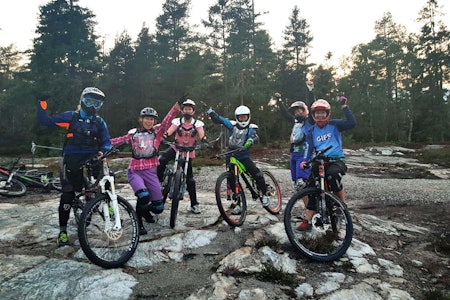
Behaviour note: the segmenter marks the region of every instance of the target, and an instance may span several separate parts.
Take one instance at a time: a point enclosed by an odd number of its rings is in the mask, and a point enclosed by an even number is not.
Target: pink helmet
[[[329,121],[331,113],[331,107],[329,103],[325,100],[321,99],[317,100],[311,105],[312,116],[314,120],[316,123],[317,124],[322,127],[323,126]],[[325,111],[327,114],[325,119],[317,119],[314,112],[316,111]]]

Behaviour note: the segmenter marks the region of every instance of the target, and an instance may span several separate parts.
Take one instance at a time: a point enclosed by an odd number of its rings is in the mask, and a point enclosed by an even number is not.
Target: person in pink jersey
[[[127,173],[128,182],[137,196],[136,211],[138,217],[139,229],[139,234],[143,235],[148,233],[143,224],[142,217],[149,223],[154,223],[155,220],[151,212],[158,214],[162,213],[164,209],[164,203],[160,184],[157,175],[157,168],[159,164],[158,155],[158,149],[164,134],[169,128],[173,119],[174,119],[180,110],[184,97],[182,97],[170,110],[161,123],[156,127],[158,116],[157,111],[150,107],[146,107],[141,110],[139,119],[140,127],[129,130],[126,135],[111,139],[111,143],[115,146],[118,146],[127,143],[131,144],[132,150],[132,158],[129,165]]]
[[[194,101],[190,99],[188,99],[182,103],[182,117],[174,119],[171,126],[167,131],[165,136],[167,137],[175,134],[175,143],[186,146],[193,146],[198,139],[205,143],[208,142],[203,128],[204,124],[203,122],[194,118],[196,105]],[[186,179],[187,189],[190,199],[191,205],[191,212],[195,214],[201,213],[197,199],[196,190],[196,184],[193,175],[192,164],[192,160],[195,156],[195,151],[191,151],[190,154]],[[157,171],[160,182],[163,180],[164,172],[167,164],[175,158],[176,152],[175,145],[160,154],[160,164],[158,167]]]

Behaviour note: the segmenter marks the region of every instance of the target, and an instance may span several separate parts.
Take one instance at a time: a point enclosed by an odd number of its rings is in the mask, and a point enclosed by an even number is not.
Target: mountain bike
[[[53,173],[48,171],[35,169],[28,170],[23,166],[17,166],[21,158],[19,157],[14,161],[10,167],[0,167],[0,195],[12,197],[16,197],[24,195],[27,191],[27,187],[39,187],[61,191],[61,183],[59,177],[55,177]]]
[[[247,212],[247,205],[245,189],[249,190],[252,199],[256,201],[262,199],[263,194],[259,189],[254,179],[244,165],[232,154],[244,150],[239,148],[226,152],[222,153],[212,157],[218,159],[225,156],[230,156],[229,163],[227,166],[227,171],[218,176],[215,187],[215,192],[216,202],[222,217],[230,226],[234,227],[241,226],[245,220]],[[270,213],[276,215],[281,211],[282,205],[282,199],[279,184],[271,172],[267,170],[262,170],[267,189],[266,195],[270,197],[269,205],[263,207]]]
[[[137,248],[139,240],[137,216],[134,209],[128,201],[122,197],[116,194],[114,177],[109,168],[106,158],[118,152],[114,147],[99,157],[94,157],[82,166],[100,164],[101,168],[100,173],[96,182],[97,192],[95,197],[86,203],[80,216],[78,222],[78,236],[81,248],[90,261],[104,268],[114,268],[123,266],[133,255]]]
[[[346,205],[336,196],[329,190],[325,178],[325,165],[328,160],[324,153],[331,148],[331,146],[321,151],[318,151],[313,158],[308,161],[306,167],[318,168],[318,174],[311,177],[314,186],[306,187],[293,195],[287,204],[284,214],[284,226],[289,239],[295,249],[308,258],[317,261],[332,261],[341,257],[347,250],[351,243],[353,234],[353,227],[352,220]],[[308,207],[315,207],[311,230],[305,231],[298,230],[298,226],[304,219],[308,202],[311,202]]]
[[[162,143],[166,145],[175,147],[176,151],[174,162],[172,166],[167,165],[164,173],[163,180],[161,184],[162,188],[163,200],[165,202],[167,198],[171,199],[170,224],[171,229],[175,227],[179,204],[179,201],[184,199],[184,195],[186,190],[186,181],[188,166],[190,159],[190,152],[197,150],[203,150],[208,149],[208,144],[200,144],[192,146],[188,146],[180,145],[175,142],[171,142],[163,139]]]

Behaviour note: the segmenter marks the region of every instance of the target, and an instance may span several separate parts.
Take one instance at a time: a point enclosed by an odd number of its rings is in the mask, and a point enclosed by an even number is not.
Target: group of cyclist
[[[77,109],[50,116],[47,112],[47,95],[40,96],[38,103],[37,117],[41,125],[52,127],[62,127],[66,129],[61,170],[62,193],[58,210],[60,231],[57,241],[59,246],[69,245],[67,225],[75,194],[83,189],[83,176],[80,165],[93,156],[125,143],[131,144],[132,155],[127,172],[127,179],[137,198],[136,208],[140,236],[147,233],[143,221],[154,223],[155,219],[152,213],[159,214],[163,212],[164,205],[161,187],[165,167],[175,156],[175,150],[171,147],[158,156],[158,150],[162,140],[174,134],[176,143],[188,146],[194,145],[197,140],[207,143],[202,121],[195,119],[196,105],[194,101],[182,96],[172,107],[162,121],[158,124],[159,115],[155,109],[148,107],[141,109],[139,117],[139,127],[131,129],[125,135],[111,139],[105,121],[97,115],[105,100],[105,94],[96,87],[87,87],[82,91]],[[339,98],[346,120],[330,120],[331,106],[326,100],[320,99],[314,102],[312,82],[307,82],[308,92],[307,101],[311,102],[310,113],[305,102],[297,101],[286,108],[279,93],[275,94],[282,114],[292,122],[290,167],[292,180],[297,190],[306,185],[310,176],[310,171],[305,169],[305,164],[314,150],[318,151],[332,145],[328,153],[327,180],[331,190],[343,201],[344,192],[341,180],[347,169],[345,163],[340,132],[353,128],[356,124],[354,117],[347,105],[347,98],[343,96]],[[214,123],[223,124],[229,131],[229,150],[242,149],[236,156],[245,166],[255,180],[263,195],[261,202],[263,206],[267,206],[270,200],[262,172],[251,159],[249,150],[252,145],[258,142],[257,125],[250,122],[252,113],[247,106],[240,105],[235,109],[235,120],[230,120],[217,114],[212,108],[206,112]],[[191,212],[195,214],[201,213],[196,194],[196,186],[192,170],[192,160],[189,160],[187,177],[187,189],[191,203]],[[311,218],[315,212],[308,206],[306,217],[297,230],[311,230]],[[239,213],[239,207],[235,207],[235,213]],[[181,111],[182,117],[175,118]],[[196,156],[193,151],[191,159]]]

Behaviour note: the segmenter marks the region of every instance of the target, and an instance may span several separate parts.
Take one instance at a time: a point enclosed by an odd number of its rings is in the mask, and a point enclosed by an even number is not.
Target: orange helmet
[[[320,99],[314,102],[311,106],[312,116],[315,122],[321,127],[323,126],[329,121],[330,117],[331,107],[329,103],[326,100]],[[324,111],[326,112],[326,116],[325,118],[317,119],[315,115],[315,111]]]

